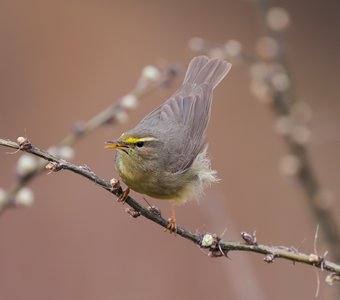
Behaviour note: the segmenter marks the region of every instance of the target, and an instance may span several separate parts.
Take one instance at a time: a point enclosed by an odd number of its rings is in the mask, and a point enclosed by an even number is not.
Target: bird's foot
[[[170,217],[168,220],[168,224],[165,230],[163,231],[169,231],[170,234],[174,233],[175,236],[177,232],[177,227],[175,218],[174,217]]]
[[[118,202],[124,204],[125,204],[126,201],[128,197],[130,192],[130,188],[128,187],[127,187],[118,198],[117,201]]]

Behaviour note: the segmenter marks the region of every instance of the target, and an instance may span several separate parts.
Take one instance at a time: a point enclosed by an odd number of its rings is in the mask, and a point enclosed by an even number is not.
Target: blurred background
[[[77,122],[87,120],[131,91],[145,66],[154,65],[161,68],[168,63],[178,63],[184,70],[192,57],[204,52],[200,40],[191,40],[194,36],[221,46],[233,39],[232,51],[241,46],[244,51],[268,60],[270,45],[261,39],[264,33],[260,2],[243,0],[213,1],[85,1],[1,0],[0,5],[0,112],[0,137],[14,140],[25,133],[35,146],[45,149],[57,143],[72,130]],[[184,239],[163,232],[162,228],[143,218],[131,219],[111,195],[85,179],[66,171],[38,177],[28,185],[35,197],[31,208],[10,209],[0,216],[0,298],[9,300],[22,299],[197,299],[210,298],[241,299],[313,299],[317,288],[317,277],[314,268],[279,260],[267,265],[259,254],[230,252],[230,259],[207,257],[206,253]],[[296,164],[282,135],[282,127],[270,104],[253,89],[249,65],[235,62],[229,76],[216,88],[208,134],[209,150],[213,165],[222,181],[208,189],[199,204],[193,201],[178,208],[176,214],[178,224],[192,231],[223,233],[226,240],[240,240],[240,231],[255,231],[260,244],[293,246],[308,254],[313,252],[314,237],[318,222],[310,209],[304,190],[294,176]],[[336,220],[340,215],[339,193],[340,163],[340,118],[339,87],[340,69],[339,2],[331,1],[268,1],[269,7],[284,6],[291,19],[283,35],[294,87],[295,98],[303,103],[303,122],[307,123],[300,142],[306,147],[327,204]],[[113,164],[113,152],[103,149],[105,141],[117,137],[135,124],[174,92],[183,78],[183,72],[169,88],[157,90],[142,99],[137,109],[128,112],[126,122],[101,128],[76,144],[74,162],[80,165],[85,164],[103,178],[117,177]],[[16,180],[17,161],[21,154],[8,155],[3,147],[0,151],[0,188],[7,191]],[[335,298],[336,287],[324,284],[325,273],[319,272],[321,282],[319,299]],[[321,256],[329,247],[320,231],[316,249]],[[160,208],[166,218],[170,212],[169,203],[148,199]],[[143,203],[141,195],[131,194]],[[220,55],[214,45],[214,53]]]

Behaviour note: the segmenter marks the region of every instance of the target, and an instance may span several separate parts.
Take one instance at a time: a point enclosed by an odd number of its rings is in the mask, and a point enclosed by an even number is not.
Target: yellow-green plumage
[[[115,160],[116,167],[124,183],[134,191],[159,199],[168,199],[182,202],[201,193],[205,186],[217,180],[215,171],[210,169],[210,161],[207,157],[207,147],[205,143],[205,132],[210,116],[210,112],[213,90],[229,71],[231,65],[220,59],[210,59],[204,56],[193,58],[187,71],[183,84],[178,91],[163,104],[144,118],[136,127],[122,135],[117,141],[113,141],[109,147],[118,149]]]

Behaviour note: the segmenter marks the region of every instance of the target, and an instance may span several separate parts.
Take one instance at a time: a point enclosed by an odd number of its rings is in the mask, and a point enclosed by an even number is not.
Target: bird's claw
[[[169,231],[170,235],[172,233],[174,233],[175,236],[177,232],[177,227],[175,218],[171,217],[168,220],[168,224],[165,230],[163,231]]]
[[[118,202],[124,204],[125,204],[126,201],[128,197],[130,192],[130,188],[128,187],[127,187],[118,198],[117,201]]]

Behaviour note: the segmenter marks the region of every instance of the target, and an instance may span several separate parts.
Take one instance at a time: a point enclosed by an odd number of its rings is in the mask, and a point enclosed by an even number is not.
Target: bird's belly
[[[154,198],[161,199],[176,200],[181,202],[185,199],[192,186],[195,178],[185,173],[177,173],[163,172],[160,174],[153,172],[149,171],[141,171],[135,168],[127,168],[122,162],[118,162],[117,166],[120,176],[125,184],[133,190],[140,193],[147,195]]]

